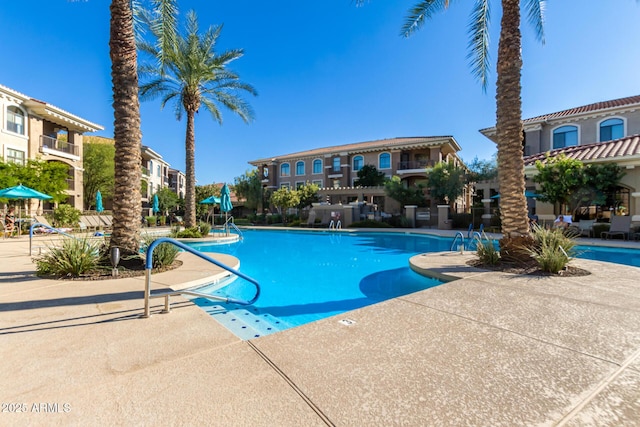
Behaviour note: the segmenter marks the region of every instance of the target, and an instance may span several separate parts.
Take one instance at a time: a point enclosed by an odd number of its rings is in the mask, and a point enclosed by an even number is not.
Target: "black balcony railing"
[[[73,144],[66,141],[59,140],[45,135],[40,135],[40,145],[41,149],[45,148],[74,155],[79,157],[79,147]]]
[[[397,166],[397,170],[409,170],[422,169],[435,166],[436,161],[432,160],[421,160],[417,161],[407,161],[399,162]]]

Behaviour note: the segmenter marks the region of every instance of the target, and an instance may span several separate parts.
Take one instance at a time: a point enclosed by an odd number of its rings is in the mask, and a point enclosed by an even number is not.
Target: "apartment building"
[[[67,203],[79,209],[83,210],[83,133],[104,130],[102,126],[98,125],[55,106],[31,97],[4,86],[0,85],[0,152],[5,162],[12,162],[26,164],[27,159],[39,159],[50,162],[59,162],[65,164],[68,168],[67,192],[68,196]],[[44,208],[50,209],[49,203],[45,201]]]
[[[181,171],[173,168],[169,168],[168,174],[169,180],[169,186],[179,197],[179,198],[183,199],[185,195],[186,178],[185,174]]]
[[[143,145],[141,150],[142,168],[142,202],[144,211],[148,210],[151,216],[152,202],[153,195],[163,188],[169,187],[169,175],[170,165],[163,159],[161,155],[149,147]]]
[[[631,215],[634,222],[640,221],[640,95],[637,95],[580,106],[523,120],[524,134],[523,149],[528,190],[535,191],[535,185],[531,179],[536,173],[535,162],[539,160],[544,161],[547,154],[552,157],[562,154],[587,164],[613,162],[622,167],[626,173],[615,196],[615,205],[588,208],[583,215],[608,217],[613,213]],[[543,218],[554,218],[553,206],[530,199],[536,214]],[[495,127],[480,130],[486,136],[495,142]]]
[[[463,164],[457,154],[460,148],[453,136],[432,136],[430,137],[404,137],[355,143],[321,148],[250,161],[249,163],[259,169],[264,188],[274,190],[280,188],[298,188],[308,182],[319,185],[321,200],[334,204],[345,204],[361,201],[374,206],[380,211],[392,214],[402,213],[402,207],[394,200],[386,197],[383,187],[363,188],[355,186],[358,171],[365,165],[372,165],[389,177],[398,175],[407,186],[426,180],[427,169],[439,162],[451,160],[459,164]],[[458,202],[462,211],[468,204],[469,198],[467,194]]]

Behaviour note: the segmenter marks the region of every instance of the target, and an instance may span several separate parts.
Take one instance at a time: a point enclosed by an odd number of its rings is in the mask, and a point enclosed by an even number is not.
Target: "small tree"
[[[297,190],[290,190],[289,188],[283,187],[273,192],[271,196],[270,201],[273,205],[277,207],[279,212],[283,215],[283,222],[286,222],[286,214],[285,216],[286,209],[296,206],[300,203],[300,199]]]
[[[114,190],[115,174],[114,160],[115,156],[115,146],[110,144],[100,143],[83,143],[83,166],[84,170],[83,175],[84,201],[84,206],[87,207],[95,206],[95,195],[99,189],[103,199],[112,199]]]
[[[320,199],[317,193],[319,189],[318,185],[307,182],[306,184],[300,187],[297,191],[299,199],[298,209],[303,209],[319,201]]]
[[[539,195],[538,199],[543,202],[553,203],[556,207],[556,212],[564,212],[563,208],[568,207],[571,212],[576,208],[579,200],[576,196],[586,183],[586,175],[584,172],[584,166],[581,161],[569,158],[562,154],[555,157],[547,157],[544,162],[537,160],[535,166],[539,173],[532,179],[540,185]]]
[[[157,193],[158,199],[160,212],[166,212],[178,206],[179,202],[179,197],[174,191],[167,187],[165,187],[160,189]]]
[[[200,204],[200,200],[201,201],[211,196],[220,197],[220,187],[214,184],[209,184],[201,186],[196,186],[195,189],[196,211],[197,216],[200,218],[206,217],[211,206],[206,204]]]
[[[355,186],[370,187],[381,186],[385,184],[386,178],[384,172],[379,172],[375,166],[371,165],[364,165],[357,173],[358,178],[355,182]]]
[[[244,175],[235,178],[233,189],[237,197],[244,199],[244,206],[249,209],[256,210],[260,209],[263,203],[263,189],[262,184],[258,170],[255,169],[250,171],[246,171]]]
[[[437,164],[427,173],[431,195],[438,203],[448,203],[450,206],[463,192],[465,184],[464,179],[464,170],[451,162],[441,162]]]
[[[496,179],[498,174],[497,163],[495,155],[491,160],[479,160],[477,156],[467,165],[469,169],[469,173],[467,177],[468,182],[475,182],[490,181]]]
[[[384,185],[386,195],[397,201],[402,205],[416,205],[420,207],[424,207],[428,205],[424,193],[424,186],[420,184],[410,187],[405,187],[402,182],[399,176],[393,176],[391,179],[386,181]]]

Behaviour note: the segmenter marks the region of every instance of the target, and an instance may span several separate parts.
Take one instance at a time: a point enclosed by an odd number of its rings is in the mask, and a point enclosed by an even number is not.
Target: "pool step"
[[[222,304],[199,299],[196,303],[215,319],[243,340],[247,340],[271,334],[291,327],[287,323],[268,314],[264,313],[258,313],[252,308],[233,308],[238,306],[228,307]]]

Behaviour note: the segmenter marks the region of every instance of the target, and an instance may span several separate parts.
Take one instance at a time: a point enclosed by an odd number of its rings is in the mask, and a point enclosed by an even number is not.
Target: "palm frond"
[[[405,22],[401,29],[401,36],[408,37],[421,28],[425,21],[433,16],[433,14],[445,9],[449,7],[450,0],[422,0],[412,8],[409,11],[409,15],[405,18]]]
[[[469,25],[469,32],[470,36],[469,47],[469,53],[467,57],[470,61],[472,72],[481,83],[483,91],[486,91],[488,82],[489,66],[489,37],[490,15],[490,0],[476,0]]]
[[[527,13],[527,17],[529,22],[533,27],[535,31],[536,39],[543,44],[545,43],[544,29],[545,15],[546,4],[546,0],[528,0],[526,4]]]

